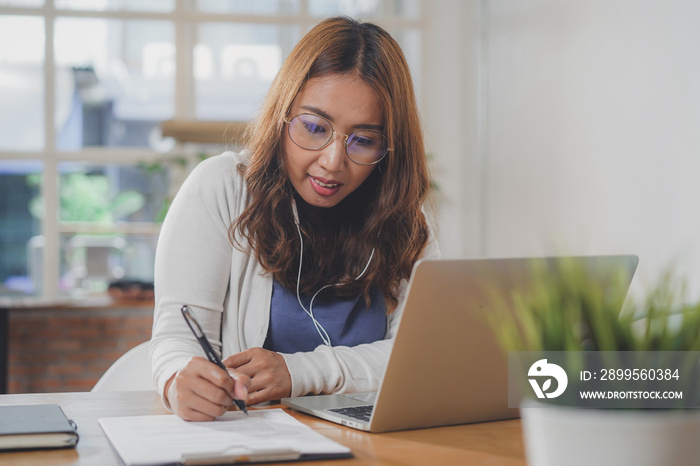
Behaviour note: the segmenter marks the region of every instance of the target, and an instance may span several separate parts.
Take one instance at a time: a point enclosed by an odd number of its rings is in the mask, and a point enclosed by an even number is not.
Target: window
[[[0,0],[0,43],[14,45],[0,49],[0,213],[0,295],[78,296],[105,290],[111,281],[123,279],[151,281],[155,246],[162,218],[181,181],[202,156],[223,151],[224,147],[178,145],[160,135],[160,124],[168,118],[246,122],[254,115],[281,64],[300,37],[323,17],[341,14],[374,20],[386,27],[403,46],[420,92],[421,29],[419,0],[25,0]]]

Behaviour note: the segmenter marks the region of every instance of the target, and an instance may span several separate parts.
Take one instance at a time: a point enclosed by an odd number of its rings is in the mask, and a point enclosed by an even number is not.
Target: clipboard
[[[213,421],[205,422],[186,422],[174,414],[160,415],[115,417],[100,418],[98,422],[122,462],[127,466],[153,466],[169,464],[197,465],[212,464],[235,464],[322,459],[349,458],[353,456],[350,449],[324,436],[297,420],[281,409],[249,410],[249,417],[239,411],[230,411]]]

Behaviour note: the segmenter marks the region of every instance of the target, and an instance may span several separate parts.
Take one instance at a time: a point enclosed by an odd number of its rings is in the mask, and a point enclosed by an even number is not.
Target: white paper
[[[142,466],[181,462],[183,455],[222,455],[229,451],[244,451],[253,452],[297,449],[303,454],[350,454],[350,449],[327,438],[292,417],[281,409],[266,409],[262,410],[249,410],[249,417],[239,411],[228,412],[216,420],[207,422],[188,422],[174,415],[156,415],[100,418],[99,424],[126,466]]]

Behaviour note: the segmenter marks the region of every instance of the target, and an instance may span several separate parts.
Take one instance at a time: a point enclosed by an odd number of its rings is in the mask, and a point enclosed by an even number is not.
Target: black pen
[[[217,365],[228,373],[228,371],[218,356],[214,351],[206,337],[201,327],[187,305],[182,305],[181,311],[189,327],[205,352],[209,361]],[[237,407],[247,415],[248,413],[245,402],[234,398],[233,400]]]

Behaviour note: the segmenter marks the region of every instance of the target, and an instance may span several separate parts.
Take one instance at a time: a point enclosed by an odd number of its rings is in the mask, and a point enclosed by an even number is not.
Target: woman
[[[306,394],[376,390],[387,360],[406,284],[417,259],[437,255],[437,248],[422,209],[429,187],[423,141],[410,74],[399,46],[381,27],[347,18],[331,18],[314,27],[291,52],[274,81],[251,132],[247,150],[241,154],[226,153],[200,163],[180,189],[163,225],[156,256],[156,303],[151,352],[154,379],[166,405],[186,420],[210,420],[224,413],[235,397],[251,404]],[[216,350],[222,354],[230,374],[207,361],[179,311],[183,303],[190,306]]]

